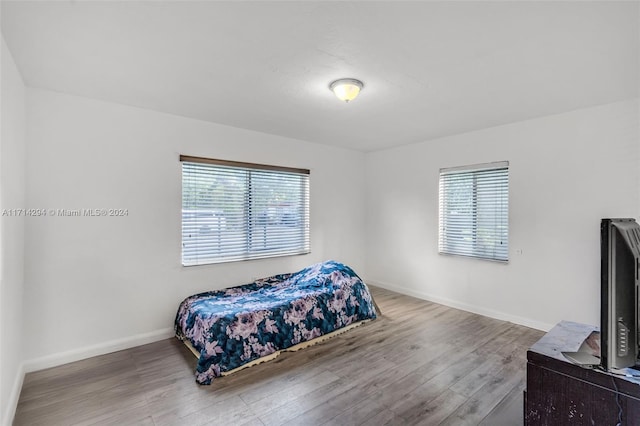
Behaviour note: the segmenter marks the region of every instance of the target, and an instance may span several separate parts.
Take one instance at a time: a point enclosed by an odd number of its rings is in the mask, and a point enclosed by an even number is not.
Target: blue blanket
[[[313,265],[296,273],[276,275],[241,286],[198,294],[185,299],[179,307],[175,322],[176,336],[182,340],[187,338],[200,354],[196,372],[196,381],[201,384],[210,384],[213,379],[228,371],[272,353],[315,338],[362,320],[377,318],[372,298],[367,286],[350,267],[333,260]]]

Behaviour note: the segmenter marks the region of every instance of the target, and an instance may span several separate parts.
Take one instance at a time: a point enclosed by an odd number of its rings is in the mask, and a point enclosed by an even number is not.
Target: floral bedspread
[[[315,338],[362,320],[377,318],[371,295],[367,286],[350,267],[335,261],[328,261],[313,265],[295,273],[277,275],[236,287],[194,295],[186,299],[180,304],[175,322],[176,336],[180,339],[188,339],[200,354],[196,371],[196,381],[201,384],[210,384],[213,379],[228,371],[272,353]]]

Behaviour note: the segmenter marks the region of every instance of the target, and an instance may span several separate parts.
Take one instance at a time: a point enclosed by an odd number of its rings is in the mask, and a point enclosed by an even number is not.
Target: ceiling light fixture
[[[332,82],[329,87],[339,99],[347,103],[351,101],[356,98],[364,86],[362,82],[359,80],[351,78],[346,78],[342,79],[339,79]]]

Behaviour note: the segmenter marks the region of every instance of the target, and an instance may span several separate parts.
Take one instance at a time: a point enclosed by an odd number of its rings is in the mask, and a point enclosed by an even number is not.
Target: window
[[[310,253],[309,225],[309,170],[295,169],[246,163],[181,156],[182,168],[182,264],[186,266]]]
[[[439,253],[459,255],[502,261],[508,261],[508,161],[470,166],[444,169],[440,169],[439,200]]]

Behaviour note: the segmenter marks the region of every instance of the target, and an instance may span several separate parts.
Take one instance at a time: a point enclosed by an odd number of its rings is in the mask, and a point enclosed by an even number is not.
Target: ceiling
[[[139,107],[277,135],[364,151],[377,150],[639,96],[640,78],[640,2],[431,2],[339,2],[101,1],[1,1],[2,34],[27,85]],[[332,80],[344,77],[358,78],[366,84],[359,98],[348,104],[339,102],[327,88]]]

